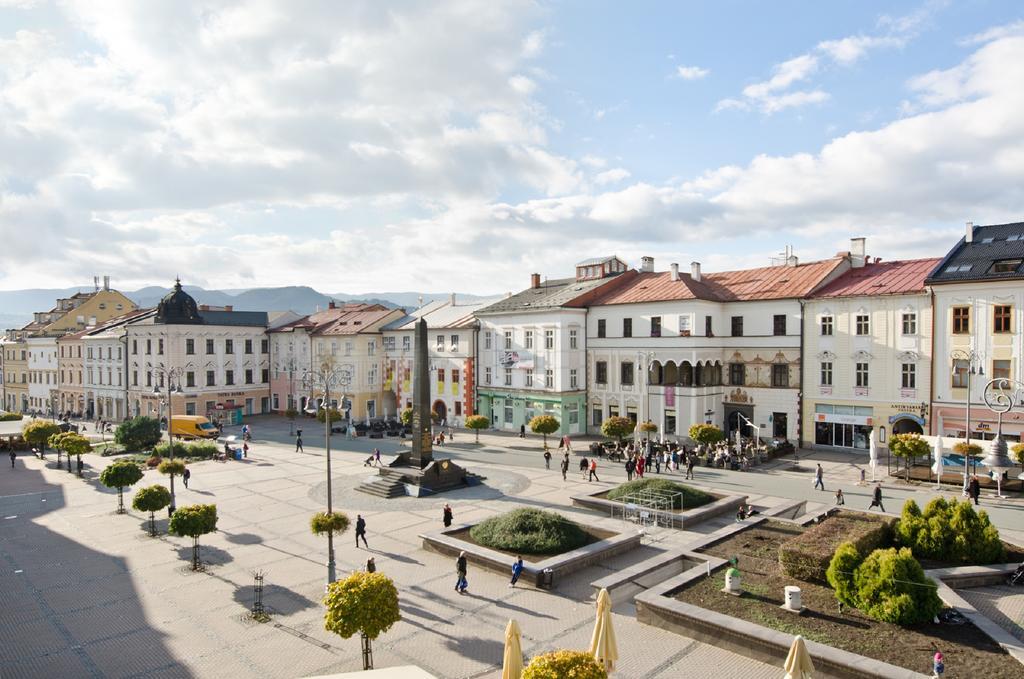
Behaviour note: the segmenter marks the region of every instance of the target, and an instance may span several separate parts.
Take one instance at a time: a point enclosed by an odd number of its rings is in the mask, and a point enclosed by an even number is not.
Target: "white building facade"
[[[49,415],[54,407],[59,387],[56,336],[36,336],[27,338],[26,345],[28,359],[27,364],[29,381],[28,386],[29,408],[33,411]]]

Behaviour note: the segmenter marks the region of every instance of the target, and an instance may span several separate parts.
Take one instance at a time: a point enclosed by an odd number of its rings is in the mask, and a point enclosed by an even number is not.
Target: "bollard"
[[[802,596],[800,587],[794,586],[786,586],[784,589],[784,600],[785,602],[782,608],[789,611],[799,613],[803,610],[802,601]]]
[[[725,581],[725,587],[723,591],[732,595],[737,596],[742,595],[741,574],[737,568],[733,567],[726,570]]]

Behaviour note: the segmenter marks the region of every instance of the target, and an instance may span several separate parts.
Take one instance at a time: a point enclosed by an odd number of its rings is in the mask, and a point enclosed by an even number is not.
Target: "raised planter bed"
[[[747,495],[723,495],[715,493],[707,493],[718,499],[710,503],[695,508],[667,511],[650,509],[646,510],[657,516],[667,524],[680,529],[687,529],[711,518],[725,514],[734,514],[741,504],[747,504]],[[609,515],[622,512],[624,507],[621,501],[609,500],[604,497],[609,490],[602,490],[590,494],[570,497],[573,505],[597,510]]]

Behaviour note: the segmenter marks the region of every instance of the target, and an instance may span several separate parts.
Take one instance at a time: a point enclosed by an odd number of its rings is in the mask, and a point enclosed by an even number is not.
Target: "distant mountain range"
[[[304,315],[326,308],[331,301],[376,303],[392,308],[416,308],[422,303],[449,298],[449,293],[377,292],[358,295],[345,293],[325,294],[306,286],[293,286],[239,290],[208,290],[194,286],[182,286],[186,291],[196,299],[197,303],[218,306],[230,305],[237,310],[264,311],[292,311]],[[68,297],[76,293],[92,290],[92,286],[60,289],[31,289],[0,292],[0,328],[18,328],[31,321],[33,312],[52,309],[57,299]],[[157,286],[150,286],[133,291],[121,291],[140,307],[154,307],[170,289]],[[457,293],[457,299],[468,301],[484,299],[484,296]]]

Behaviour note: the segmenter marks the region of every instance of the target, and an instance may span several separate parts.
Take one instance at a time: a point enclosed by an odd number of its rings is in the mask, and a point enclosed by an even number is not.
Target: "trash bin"
[[[236,449],[234,452],[234,459],[239,461],[242,460],[243,455],[241,450]]]
[[[539,587],[543,589],[553,589],[554,571],[549,568],[545,568],[541,573],[539,583]]]

